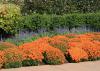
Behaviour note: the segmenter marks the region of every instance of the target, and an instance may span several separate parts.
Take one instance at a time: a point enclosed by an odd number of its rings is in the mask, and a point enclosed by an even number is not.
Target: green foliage
[[[0,42],[0,50],[4,50],[9,48],[13,48],[12,47],[14,48],[17,47],[17,46],[11,43],[7,42]]]
[[[22,8],[23,13],[28,13],[29,14],[33,12],[39,13],[42,14],[44,13],[49,14],[57,14],[58,15],[72,13],[79,13],[79,12],[83,13],[96,12],[100,10],[100,0],[24,0],[23,10]]]
[[[36,13],[45,14],[43,13],[50,14],[55,14],[59,15],[73,13],[88,13],[93,12],[91,13],[95,12],[100,11],[100,0],[0,0],[0,3],[12,3],[18,5],[20,5],[22,9],[22,13],[27,14],[25,13],[29,14],[34,12]]]
[[[22,66],[22,63],[17,61],[15,62],[9,62],[4,64],[4,68],[18,68]]]
[[[40,18],[41,15],[35,14],[34,15],[30,15],[29,17],[29,15],[24,17],[24,21],[26,21],[22,24],[25,26],[22,26],[32,30],[35,30],[41,27],[39,26],[41,23],[41,18],[40,20],[41,16]]]
[[[96,12],[100,10],[100,0],[75,0],[75,2],[77,6],[77,10],[82,13],[83,13]]]
[[[18,38],[16,35],[15,38],[9,38],[4,41],[12,43],[18,46],[28,42],[30,42],[34,41],[40,37],[41,36],[35,36],[29,37],[29,36],[25,38]]]
[[[34,12],[44,14],[42,13],[53,14],[64,14],[68,12],[68,13],[74,11],[75,9],[75,7],[72,1],[70,0],[30,0],[32,1],[28,0],[24,0],[23,12],[24,11],[26,13],[30,13]]]
[[[83,15],[81,14],[67,14],[69,15],[64,15],[65,19],[65,26],[69,28],[69,30],[75,27],[79,27],[83,25],[85,23],[84,20]]]
[[[24,0],[0,0],[0,3],[4,4],[13,3],[11,4],[22,5],[24,2]]]
[[[16,32],[17,30],[16,31],[16,26],[18,23],[18,21],[17,21],[21,15],[20,8],[19,6],[12,4],[0,4],[0,28],[1,28],[7,33],[11,33],[11,34]]]
[[[85,15],[86,21],[86,23],[85,24],[90,26],[91,28],[95,29],[99,29],[100,27],[100,13],[90,13]]]
[[[35,31],[42,29],[46,29],[45,30],[50,32],[54,30],[56,28],[69,28],[70,31],[72,28],[76,28],[79,27],[84,26],[84,25],[93,29],[94,29],[98,30],[100,27],[100,23],[99,25],[100,19],[99,21],[100,17],[100,13],[99,12],[97,13],[88,13],[84,14],[78,13],[68,14],[58,15],[54,14],[50,15],[46,14],[40,14],[34,13],[30,15],[22,16],[21,17],[20,7],[16,5],[12,4],[0,4],[0,28],[4,30],[7,33],[14,34],[22,29],[25,29]],[[51,3],[51,0],[50,1]],[[35,1],[34,2],[35,4]],[[36,8],[37,10],[37,7]]]
[[[61,50],[63,53],[66,53],[66,51],[68,48],[67,43],[66,45],[66,41],[62,40],[64,41],[60,40],[60,41],[55,39],[53,40],[48,41],[50,45]]]
[[[100,23],[99,25],[100,21],[100,13],[89,13],[85,14],[75,13],[74,14],[70,14],[58,15],[53,15],[55,14],[51,15],[43,14],[44,15],[38,14],[34,14],[26,16],[23,17],[23,22],[22,20],[23,24],[23,29],[29,29],[34,31],[40,29],[46,29],[48,31],[52,31],[56,28],[61,28],[59,27],[64,28],[69,28],[70,31],[73,27],[74,28],[85,26],[89,27],[93,29],[97,29],[96,30],[100,28]]]
[[[10,48],[10,47],[0,44],[0,50],[4,50],[8,48]]]
[[[55,65],[61,64],[61,62],[59,58],[57,59],[53,59],[52,56],[49,60],[47,57],[48,56],[46,52],[43,54],[44,56],[43,62],[46,64]]]
[[[38,60],[26,59],[27,60],[23,60],[22,63],[23,66],[35,66],[39,65],[39,61]]]

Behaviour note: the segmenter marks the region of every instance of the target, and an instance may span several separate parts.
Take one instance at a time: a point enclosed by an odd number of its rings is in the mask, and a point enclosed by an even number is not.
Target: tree
[[[43,14],[41,13],[55,14],[59,14],[57,15],[62,14],[69,13],[75,11],[75,7],[72,1],[70,0],[24,0],[24,2],[23,11],[29,13],[34,12]]]
[[[16,5],[12,4],[0,4],[0,28],[6,32],[7,33],[15,33],[16,32],[16,28],[15,30],[17,24],[18,24],[17,20],[21,15],[20,7]]]

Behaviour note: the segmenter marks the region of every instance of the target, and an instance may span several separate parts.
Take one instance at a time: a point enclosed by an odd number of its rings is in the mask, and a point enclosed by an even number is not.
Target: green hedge
[[[23,29],[31,30],[33,31],[37,31],[39,29],[46,29],[48,31],[52,31],[56,28],[69,28],[70,31],[73,27],[74,28],[85,26],[89,27],[93,29],[98,30],[100,27],[100,15],[99,11],[98,13],[89,13],[85,14],[79,13],[68,14],[60,15],[50,14],[52,15],[48,14],[50,15],[46,14],[40,14],[34,13],[30,15],[22,16],[21,17],[20,7],[16,5],[10,4],[1,4],[0,7],[0,28],[1,28],[8,33],[14,33],[19,31]]]
[[[43,28],[44,28],[48,31],[54,30],[54,28],[58,28],[60,27],[64,28],[62,27],[69,28],[69,30],[75,27],[75,28],[84,26],[84,25],[91,28],[96,30],[100,28],[100,13],[88,13],[86,14],[69,14],[65,15],[67,14],[63,15],[52,15],[42,14],[44,15],[38,14],[34,14],[26,16],[23,16],[21,23],[21,28],[24,29],[29,29],[35,31],[33,30],[37,30]]]

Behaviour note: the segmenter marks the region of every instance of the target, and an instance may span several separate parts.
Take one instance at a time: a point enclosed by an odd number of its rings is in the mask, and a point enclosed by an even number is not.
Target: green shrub
[[[63,41],[58,40],[54,39],[54,40],[49,41],[49,44],[54,47],[59,49],[63,52],[65,53],[67,49],[68,48],[66,43]]]
[[[49,29],[50,25],[51,21],[50,23],[51,19],[50,21],[50,16],[49,15],[45,15],[44,13],[44,15],[36,14],[31,14],[33,15],[24,16],[22,20],[23,20],[23,24],[21,25],[23,25],[23,29],[29,29],[34,31],[35,30],[42,29],[40,28]]]
[[[84,25],[84,21],[83,14],[70,14],[68,15],[64,15],[65,19],[65,26],[69,28],[70,31],[73,27],[74,28],[80,27]]]
[[[38,14],[33,14],[26,16],[23,17],[23,22],[22,20],[23,24],[23,29],[29,29],[34,31],[35,30],[42,29],[46,29],[48,31],[52,31],[56,28],[69,28],[70,31],[72,28],[83,27],[84,26],[92,28],[90,29],[95,29],[96,30],[100,28],[100,23],[99,25],[100,21],[100,13],[89,13],[85,14],[75,13],[76,14],[71,14],[57,15],[53,15],[55,14],[51,15],[43,14],[44,15]]]
[[[22,63],[17,61],[18,62],[9,62],[4,64],[4,68],[18,68],[22,66]]]
[[[52,65],[56,65],[65,63],[66,60],[65,59],[63,52],[56,48],[52,48],[52,49],[47,50],[43,53],[44,57],[44,61],[43,59],[44,63]]]
[[[5,50],[4,51],[4,55],[5,59],[4,64],[4,68],[14,68],[21,67],[22,66],[22,62],[24,58],[24,55],[22,51],[21,51],[17,48],[9,48]]]
[[[3,28],[4,30],[8,32],[14,32],[15,29],[16,29],[16,31],[20,31],[21,29],[26,29],[26,30],[37,31],[41,29],[45,29],[45,30],[50,32],[56,29],[55,28],[68,28],[70,31],[72,28],[82,27],[85,26],[91,28],[92,29],[98,30],[100,28],[100,24],[99,23],[100,23],[100,13],[99,12],[98,13],[87,13],[87,14],[74,13],[74,14],[55,15],[56,14],[48,15],[48,14],[35,14],[34,12],[33,14],[30,15],[22,16],[22,17],[20,17],[20,14],[19,14],[20,12],[18,11],[18,14],[16,15],[15,14],[12,14],[12,15],[15,15],[14,17],[11,16],[11,17],[8,17],[8,19],[4,19],[6,17],[0,18],[0,22],[1,20],[3,21],[1,22],[2,24],[0,25],[0,28]],[[5,23],[5,24],[9,23],[11,26],[5,25],[6,27],[5,28],[3,23]],[[7,22],[9,19],[13,22],[11,22],[9,21],[9,22]],[[5,23],[5,20],[7,23]],[[9,16],[10,14],[8,16]],[[16,23],[14,24],[14,23]],[[3,22],[4,21],[4,22]],[[15,25],[16,24],[16,25]]]
[[[23,66],[38,66],[39,65],[39,61],[38,60],[26,59],[27,60],[23,60],[22,63]]]
[[[88,13],[90,14],[85,14],[85,24],[91,28],[96,30],[100,28],[100,13]]]
[[[0,50],[4,50],[10,48],[17,48],[17,46],[11,43],[7,42],[0,42]]]

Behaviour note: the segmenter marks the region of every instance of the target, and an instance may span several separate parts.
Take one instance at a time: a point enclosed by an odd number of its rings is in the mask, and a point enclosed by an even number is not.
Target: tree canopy
[[[22,13],[28,13],[29,14],[35,12],[33,13],[37,13],[44,14],[42,13],[53,14],[59,14],[57,15],[72,13],[83,13],[92,12],[96,12],[100,10],[100,0],[1,0],[2,3],[8,3],[6,2],[10,3],[8,2],[13,3],[19,5],[20,5],[22,9]]]

